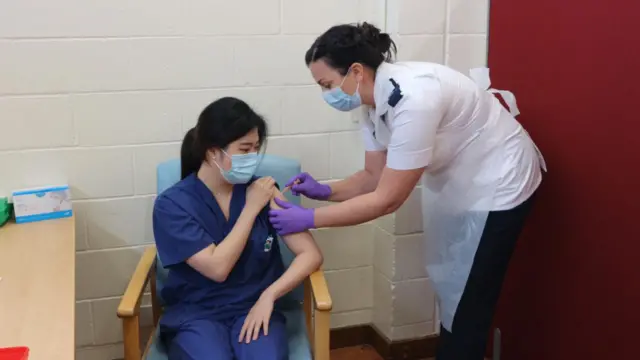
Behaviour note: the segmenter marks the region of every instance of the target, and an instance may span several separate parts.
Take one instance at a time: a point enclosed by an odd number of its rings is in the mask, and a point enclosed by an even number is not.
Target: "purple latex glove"
[[[297,196],[301,194],[309,198],[317,200],[327,200],[331,195],[331,190],[330,185],[320,184],[309,174],[305,172],[297,175],[292,178],[286,183],[285,187],[291,186],[291,190],[293,195]]]
[[[283,209],[274,209],[269,211],[269,218],[271,223],[278,233],[280,235],[284,235],[301,232],[315,227],[314,224],[314,209],[309,209],[296,205],[290,203],[286,201],[276,198],[273,200]]]

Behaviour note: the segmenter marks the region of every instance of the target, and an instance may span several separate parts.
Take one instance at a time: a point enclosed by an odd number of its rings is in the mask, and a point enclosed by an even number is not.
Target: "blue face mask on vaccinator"
[[[225,180],[231,184],[245,184],[249,182],[254,175],[261,160],[262,156],[256,152],[255,153],[241,154],[236,154],[229,156],[226,152],[222,152],[231,159],[231,167],[229,170],[225,170],[216,163],[219,168],[221,173]]]
[[[322,95],[325,101],[331,106],[340,111],[344,111],[344,112],[353,110],[361,106],[362,102],[361,97],[359,93],[359,82],[358,82],[356,90],[354,94],[350,95],[346,93],[341,89],[347,77],[345,76],[340,86],[334,88],[329,90],[324,91]]]

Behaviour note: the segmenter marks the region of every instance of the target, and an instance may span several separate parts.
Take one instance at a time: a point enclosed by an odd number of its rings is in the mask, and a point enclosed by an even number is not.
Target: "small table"
[[[30,348],[29,360],[73,360],[75,356],[75,228],[74,217],[23,224],[8,223],[0,229],[0,347],[26,346]]]

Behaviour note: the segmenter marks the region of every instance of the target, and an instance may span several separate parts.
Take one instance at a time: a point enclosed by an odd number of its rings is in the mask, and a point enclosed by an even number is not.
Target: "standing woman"
[[[340,25],[332,27],[315,40],[305,55],[305,60],[327,103],[338,111],[350,111],[361,107],[364,112],[361,128],[366,150],[364,169],[344,180],[321,185],[310,174],[300,174],[289,181],[293,192],[313,199],[333,201],[338,203],[313,210],[278,201],[283,210],[271,210],[269,219],[280,234],[294,233],[311,228],[347,226],[367,222],[395,211],[404,203],[423,177],[422,201],[427,270],[439,299],[441,327],[441,337],[437,360],[479,360],[483,358],[493,315],[510,258],[532,204],[535,192],[541,182],[544,160],[525,130],[492,94],[461,73],[442,65],[418,62],[391,63],[396,48],[389,35],[368,23],[357,25]]]

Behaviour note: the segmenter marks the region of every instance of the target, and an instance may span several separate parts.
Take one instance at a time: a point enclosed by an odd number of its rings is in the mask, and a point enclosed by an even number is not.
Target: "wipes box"
[[[16,223],[22,223],[52,219],[72,217],[72,206],[69,186],[64,186],[46,187],[15,191],[12,193]]]

